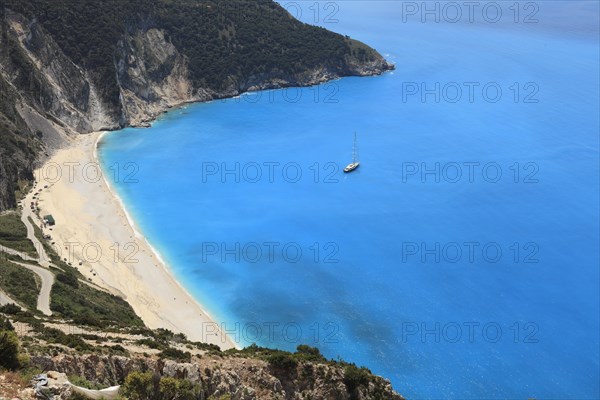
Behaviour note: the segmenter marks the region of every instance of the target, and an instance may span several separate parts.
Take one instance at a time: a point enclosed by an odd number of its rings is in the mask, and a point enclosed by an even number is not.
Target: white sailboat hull
[[[353,171],[357,169],[360,165],[360,163],[358,162],[357,162],[349,164],[345,169],[344,167],[344,173],[348,173]]]

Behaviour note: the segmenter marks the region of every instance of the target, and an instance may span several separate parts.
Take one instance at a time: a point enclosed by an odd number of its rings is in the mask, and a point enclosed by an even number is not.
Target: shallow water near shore
[[[115,165],[121,173],[113,184],[148,241],[159,251],[183,285],[219,320],[223,320],[235,341],[293,350],[300,344],[316,345],[329,358],[341,357],[390,378],[397,391],[410,398],[594,398],[599,396],[599,253],[598,32],[575,14],[592,2],[577,2],[567,9],[541,4],[537,24],[435,24],[410,20],[403,24],[401,2],[340,2],[337,24],[319,20],[325,27],[367,42],[398,65],[396,71],[374,78],[345,78],[319,87],[259,92],[233,99],[191,105],[167,113],[149,129],[127,129],[105,135],[99,153],[106,174],[114,178]],[[350,175],[340,170],[351,161],[353,132],[357,132],[361,167]],[[302,19],[314,22],[307,3]]]

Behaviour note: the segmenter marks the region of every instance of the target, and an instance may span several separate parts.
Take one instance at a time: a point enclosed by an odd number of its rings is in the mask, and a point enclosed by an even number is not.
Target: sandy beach
[[[233,341],[220,330],[221,323],[213,319],[174,278],[165,264],[137,229],[128,216],[119,199],[103,176],[99,176],[99,163],[96,157],[96,146],[103,132],[77,136],[68,147],[58,151],[36,172],[37,188],[44,188],[39,196],[40,216],[51,214],[57,222],[55,226],[44,229],[44,233],[51,235],[59,254],[73,263],[88,280],[127,300],[149,328],[163,328],[186,334],[190,340],[216,344],[225,349],[235,347]]]

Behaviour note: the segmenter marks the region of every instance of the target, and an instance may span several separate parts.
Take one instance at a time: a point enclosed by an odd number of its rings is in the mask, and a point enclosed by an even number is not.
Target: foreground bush
[[[124,384],[121,388],[120,394],[125,398],[129,400],[191,400],[202,399],[200,387],[186,380],[167,377],[160,377],[149,373],[133,372],[127,376]]]
[[[274,368],[286,371],[291,372],[297,367],[298,363],[292,354],[287,353],[283,352],[278,352],[271,355],[267,358],[268,363]]]
[[[359,368],[352,364],[346,366],[344,372],[344,382],[350,392],[361,386],[366,386],[369,384],[371,377],[371,373],[368,369],[364,368]]]
[[[11,303],[5,305],[0,307],[0,313],[3,313],[9,315],[15,315],[22,311],[21,310],[20,307],[17,306]]]
[[[188,363],[191,362],[191,353],[168,347],[160,353],[160,357],[166,359],[168,359],[176,361]]]
[[[0,332],[0,367],[5,368],[11,370],[16,370],[19,366],[19,359],[18,355],[19,347],[19,342],[16,333],[13,331],[9,331],[5,330]]]
[[[0,316],[0,331],[14,331],[14,327],[13,326],[9,320],[4,318]]]

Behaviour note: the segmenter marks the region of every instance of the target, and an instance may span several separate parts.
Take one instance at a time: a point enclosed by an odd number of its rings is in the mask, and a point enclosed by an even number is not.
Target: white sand
[[[216,344],[223,349],[234,347],[234,343],[219,328],[222,324],[213,320],[173,277],[158,255],[136,229],[134,224],[128,217],[120,201],[103,178],[95,182],[95,167],[87,167],[87,175],[82,172],[87,164],[99,166],[96,156],[96,144],[103,133],[95,133],[76,137],[68,148],[59,151],[35,174],[38,181],[36,190],[48,185],[39,196],[41,215],[52,214],[57,224],[50,230],[45,228],[44,232],[51,235],[62,258],[66,257],[92,282],[126,299],[135,311],[150,328],[164,328],[186,334],[190,340]],[[74,261],[65,247],[72,242]],[[101,249],[99,262],[91,263],[97,255],[97,248]],[[55,180],[57,167],[60,166],[61,178]],[[72,168],[72,175],[68,163],[80,163]],[[85,244],[87,251],[87,257],[82,256]],[[115,243],[119,245],[120,250],[116,251]],[[84,265],[79,266],[80,259]]]

